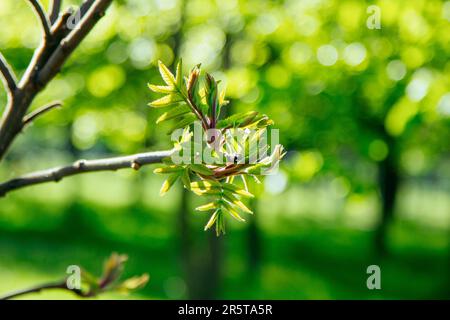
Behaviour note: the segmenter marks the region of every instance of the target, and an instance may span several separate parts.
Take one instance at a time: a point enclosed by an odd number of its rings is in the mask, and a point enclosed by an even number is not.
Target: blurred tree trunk
[[[195,270],[196,268],[193,267],[195,263],[192,249],[193,245],[191,237],[191,231],[189,221],[189,191],[183,187],[181,191],[180,203],[177,220],[178,220],[178,233],[179,237],[178,240],[182,270],[187,288],[187,299],[196,299],[198,295],[196,282],[198,281]],[[172,64],[172,69],[174,69],[178,60],[180,59],[180,51],[183,39],[183,26],[185,22],[185,13],[186,1],[182,0],[180,2],[180,12],[179,27],[173,38],[173,46],[174,60]]]
[[[449,299],[450,299],[450,247],[449,247],[447,263],[447,282],[446,286],[444,283],[445,288],[444,291],[445,296]],[[449,240],[449,244],[450,242],[450,231],[448,236]]]
[[[393,219],[396,199],[400,182],[400,176],[398,170],[397,161],[395,153],[395,145],[392,139],[388,139],[389,153],[387,157],[379,163],[378,167],[379,173],[379,187],[381,198],[381,220],[375,232],[375,248],[378,254],[383,255],[387,254],[387,231]]]
[[[205,277],[207,283],[205,284],[208,289],[209,293],[205,298],[213,299],[218,298],[220,290],[222,277],[222,271],[223,247],[223,237],[218,237],[214,232],[210,232],[208,236],[209,238],[209,245],[210,257],[208,267],[205,274],[211,277]]]
[[[382,138],[388,147],[388,154],[386,158],[378,163],[378,188],[381,198],[381,218],[379,223],[375,230],[374,241],[374,245],[375,253],[381,256],[387,254],[387,232],[394,215],[395,204],[400,183],[401,183],[401,177],[399,173],[398,159],[396,138],[392,137],[386,130],[384,123],[384,119],[369,114],[364,110],[370,110],[368,103],[364,98],[360,98],[360,95],[354,94],[353,99],[354,106],[361,106],[356,109],[356,120],[361,124],[361,130],[368,131]],[[405,88],[405,83],[398,83],[387,97],[384,103],[387,106],[393,106],[403,95]]]
[[[223,237],[217,237],[214,231],[210,231],[207,238],[208,242],[207,255],[205,260],[205,264],[203,269],[204,275],[202,279],[201,288],[198,293],[197,299],[213,299],[218,298],[221,285],[222,263],[224,259],[223,254],[224,254],[223,245]],[[224,71],[230,68],[230,56],[231,38],[229,34],[226,34],[226,38],[222,56],[222,67]],[[228,106],[222,109],[221,117],[224,117],[231,112],[231,101]]]
[[[190,236],[189,213],[189,191],[182,187],[181,196],[178,217],[179,239],[178,239],[182,269],[187,288],[187,297],[192,299],[195,295],[194,289],[195,285],[194,269],[192,266],[192,241]]]
[[[67,126],[66,127],[66,134],[68,138],[66,140],[66,144],[65,148],[70,154],[73,160],[74,159],[78,159],[81,155],[79,149],[74,145],[72,137],[73,128],[73,124],[72,122]]]
[[[260,275],[259,274],[262,259],[261,240],[261,236],[258,224],[258,215],[254,213],[250,218],[248,222],[247,235],[248,262],[248,271],[249,275],[254,276]],[[256,213],[257,199],[251,199],[250,204],[250,209]]]
[[[195,285],[196,289],[192,298],[195,299],[216,299],[219,297],[222,280],[222,269],[221,267],[223,259],[223,237],[218,237],[213,230],[207,233],[207,247],[203,255],[197,255],[200,261],[203,261],[202,265],[197,269],[203,271],[199,282]]]
[[[221,246],[221,238],[217,237],[214,232],[209,232],[206,246],[200,246],[200,250],[205,253],[200,255],[195,255],[193,251],[194,246],[189,221],[189,201],[190,195],[188,190],[183,188],[181,194],[180,205],[178,214],[179,240],[180,255],[184,276],[187,286],[187,297],[191,299],[213,299],[217,297],[220,284]],[[186,1],[181,1],[180,6],[180,24],[178,30],[174,35],[173,51],[175,59],[173,65],[180,59],[180,50],[183,39],[183,26],[185,22],[185,13]]]
[[[214,231],[210,231],[207,237],[208,246],[207,246],[206,255],[199,257],[205,263],[199,268],[203,271],[203,275],[200,280],[200,283],[194,286],[197,288],[191,297],[197,299],[213,299],[218,298],[220,291],[221,284],[222,266],[224,258],[223,239],[222,237],[217,237]],[[223,49],[222,60],[222,67],[224,71],[230,68],[230,51],[232,40],[230,34],[226,33],[226,38],[225,45]],[[227,107],[223,108],[221,116],[224,117],[231,112],[232,104],[230,103]]]

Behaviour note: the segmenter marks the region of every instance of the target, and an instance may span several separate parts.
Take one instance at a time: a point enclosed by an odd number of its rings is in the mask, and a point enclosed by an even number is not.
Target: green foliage
[[[200,196],[210,196],[213,201],[196,209],[200,211],[214,211],[205,227],[205,231],[215,225],[217,236],[225,232],[225,222],[224,215],[228,215],[240,222],[246,221],[240,213],[254,213],[242,202],[242,198],[254,197],[247,189],[246,177],[254,177],[258,181],[257,176],[274,167],[283,157],[285,153],[281,145],[273,146],[271,155],[266,155],[269,147],[266,143],[261,147],[250,147],[257,144],[269,125],[274,122],[267,116],[254,111],[235,114],[220,120],[220,110],[228,104],[224,91],[219,93],[218,82],[210,74],[206,73],[203,86],[200,85],[200,65],[195,66],[186,78],[182,78],[182,64],[181,59],[177,66],[175,75],[160,61],[159,70],[166,86],[148,84],[149,88],[156,93],[163,93],[163,97],[149,103],[151,107],[169,109],[157,119],[157,123],[171,120],[175,122],[169,133],[176,129],[184,128],[183,136],[175,144],[175,150],[180,150],[189,145],[191,151],[200,146],[201,150],[207,149],[212,156],[212,163],[198,162],[195,153],[189,154],[189,161],[185,161],[182,165],[173,163],[168,158],[165,165],[154,170],[155,173],[170,174],[161,187],[160,194],[164,196],[180,177],[185,188]],[[192,141],[193,127],[196,121],[200,122],[205,135],[204,142]],[[241,178],[243,183],[242,187],[232,183],[237,175]],[[227,160],[223,164],[223,154]],[[191,177],[197,180],[192,182]]]

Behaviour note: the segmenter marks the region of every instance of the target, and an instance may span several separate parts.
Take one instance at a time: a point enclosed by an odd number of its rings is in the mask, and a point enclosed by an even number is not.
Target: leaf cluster
[[[233,114],[221,120],[221,110],[229,103],[225,98],[225,90],[219,91],[219,82],[207,72],[202,83],[200,65],[196,65],[185,78],[182,74],[182,61],[177,64],[175,75],[163,63],[159,61],[159,70],[165,85],[148,84],[151,91],[164,95],[148,104],[154,108],[164,108],[165,112],[155,122],[174,121],[169,134],[176,129],[184,129],[182,137],[175,144],[175,149],[192,150],[188,155],[189,160],[181,164],[175,163],[169,158],[164,160],[164,165],[155,169],[155,173],[168,175],[161,188],[160,194],[164,195],[180,178],[185,188],[200,196],[207,196],[213,200],[197,208],[198,211],[208,211],[213,212],[205,226],[205,231],[215,225],[217,236],[225,232],[225,214],[239,221],[245,221],[241,213],[253,214],[251,210],[244,204],[243,199],[253,197],[248,188],[247,178],[252,178],[259,183],[258,176],[276,166],[286,153],[281,145],[271,147],[267,144],[254,148],[257,143],[266,132],[267,127],[273,124],[272,120],[266,115],[253,111]],[[193,129],[198,122],[206,135],[201,142],[192,139]],[[196,153],[197,149],[208,150],[212,161],[207,162]],[[233,183],[236,176],[241,178],[242,184]],[[272,154],[267,154],[270,148]]]

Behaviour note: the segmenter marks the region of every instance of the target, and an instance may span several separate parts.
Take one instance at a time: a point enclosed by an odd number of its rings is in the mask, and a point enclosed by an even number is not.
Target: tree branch
[[[14,73],[12,69],[5,58],[4,57],[0,51],[0,70],[5,87],[5,88],[11,95],[16,90],[17,84],[16,86],[16,81]]]
[[[106,10],[113,0],[98,0],[92,4],[75,29],[65,38],[61,42],[50,57],[45,65],[38,75],[37,79],[38,83],[44,84],[51,80],[60,70],[65,61],[67,60],[70,55],[91,30],[100,18],[104,15]]]
[[[33,7],[41,22],[44,31],[44,35],[46,39],[51,39],[50,23],[48,20],[44,10],[42,6],[38,0],[28,0]]]
[[[86,0],[80,7],[80,17],[83,17],[90,8],[94,2],[96,0]]]
[[[8,193],[14,190],[30,186],[47,182],[57,182],[68,176],[90,172],[105,171],[113,171],[126,168],[131,168],[138,170],[141,166],[156,163],[160,163],[165,158],[170,156],[173,152],[173,150],[169,150],[165,151],[160,151],[136,154],[127,156],[92,160],[79,160],[70,165],[49,169],[28,174],[5,182],[0,184],[0,197],[4,196]]]
[[[2,159],[15,138],[22,130],[24,125],[23,120],[32,102],[37,94],[54,78],[71,54],[92,29],[100,18],[103,16],[106,10],[113,0],[85,0],[81,5],[79,11],[85,13],[75,29],[71,30],[67,25],[67,20],[72,15],[68,11],[58,17],[50,30],[51,38],[43,41],[36,51],[25,73],[20,81],[17,85],[17,89],[14,95],[14,100],[10,98],[0,121],[0,160]],[[13,87],[10,75],[11,73],[4,70],[8,70],[6,63],[1,63],[2,72],[8,81],[8,87]],[[44,12],[42,8],[37,0],[29,0],[36,9],[40,17]],[[49,28],[47,19],[44,13],[44,18],[40,21],[46,22]]]
[[[24,117],[23,121],[23,125],[25,126],[29,124],[33,121],[38,117],[42,115],[55,108],[58,108],[62,106],[62,103],[60,102],[54,102],[37,109],[26,116]]]
[[[63,0],[54,0],[51,2],[51,6],[50,10],[49,19],[52,26],[56,21],[59,15],[61,9],[62,1]]]

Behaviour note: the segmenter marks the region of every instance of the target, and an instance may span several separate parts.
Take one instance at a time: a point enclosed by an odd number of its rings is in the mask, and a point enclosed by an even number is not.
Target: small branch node
[[[80,170],[83,170],[81,169],[85,168],[86,164],[86,160],[84,159],[80,159],[82,160],[78,160],[75,164],[75,167]]]
[[[135,161],[133,161],[131,165],[131,168],[137,171],[141,168],[141,164],[139,162]]]
[[[62,178],[56,171],[54,171],[51,173],[52,179],[55,182],[59,182]]]

